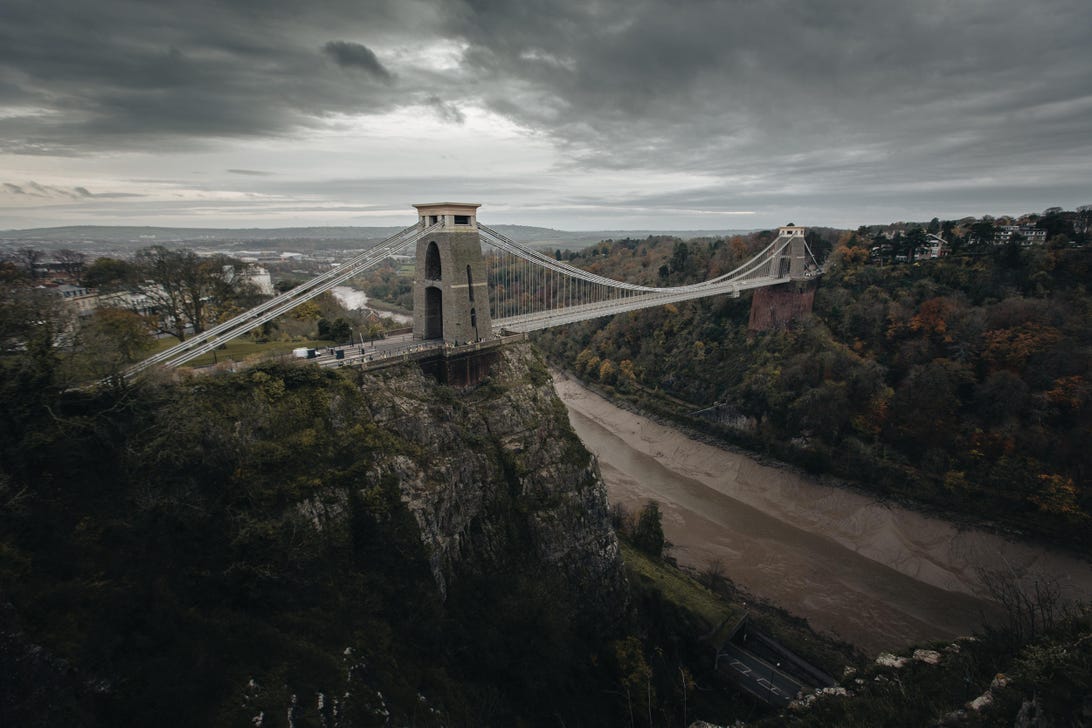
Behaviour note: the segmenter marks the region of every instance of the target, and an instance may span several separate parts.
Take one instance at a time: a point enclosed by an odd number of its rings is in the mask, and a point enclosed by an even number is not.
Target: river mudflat
[[[905,508],[879,502],[858,492],[828,485],[793,469],[761,463],[746,454],[718,448],[619,407],[559,374],[554,385],[568,408],[573,428],[598,458],[611,502],[620,502],[635,511],[651,498],[661,503],[665,533],[680,564],[701,569],[714,560],[722,563],[725,575],[755,595],[809,620],[812,627],[847,641],[870,653],[973,633],[997,610],[982,582],[981,570],[1003,568],[1028,580],[1037,578],[1055,582],[1068,598],[1092,600],[1092,564],[1038,545],[1016,542],[983,530],[963,527]]]

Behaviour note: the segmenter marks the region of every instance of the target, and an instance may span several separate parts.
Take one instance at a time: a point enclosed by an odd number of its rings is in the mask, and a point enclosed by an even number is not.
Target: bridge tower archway
[[[438,281],[442,279],[442,263],[440,257],[437,243],[434,241],[430,241],[426,249],[425,262],[425,274],[426,280]]]
[[[475,213],[480,204],[443,202],[418,204],[419,227],[423,230],[436,225],[441,226],[417,242],[414,287],[414,339],[441,340],[447,343],[460,345],[492,337],[492,324],[488,306],[489,296],[485,266]]]
[[[443,303],[441,290],[434,286],[430,286],[425,289],[425,323],[423,339],[442,339],[444,334],[443,327]]]

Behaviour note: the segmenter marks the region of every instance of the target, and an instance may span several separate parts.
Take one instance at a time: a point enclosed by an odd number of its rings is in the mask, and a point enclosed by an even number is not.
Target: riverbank
[[[809,620],[813,626],[872,652],[973,632],[994,609],[981,577],[982,569],[1009,569],[1021,578],[1057,581],[1067,598],[1092,599],[1092,571],[1087,563],[1045,548],[1016,542],[986,531],[964,527],[824,483],[790,468],[762,463],[747,454],[721,449],[617,406],[559,374],[554,381],[576,431],[599,459],[611,500],[635,507],[652,497],[663,504],[665,534],[676,545],[675,555],[681,564],[700,569],[713,561],[723,563],[726,575],[747,590]]]

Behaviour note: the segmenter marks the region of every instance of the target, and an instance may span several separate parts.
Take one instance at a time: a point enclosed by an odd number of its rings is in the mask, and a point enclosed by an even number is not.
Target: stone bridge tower
[[[779,229],[779,238],[788,240],[788,244],[780,255],[774,261],[776,268],[771,272],[775,275],[795,281],[805,280],[806,262],[806,250],[805,239],[806,229],[799,226],[784,226]]]
[[[801,319],[812,311],[817,281],[807,275],[807,249],[805,241],[806,229],[798,226],[784,226],[779,229],[778,239],[787,242],[781,254],[773,258],[771,275],[785,279],[785,283],[756,289],[753,294],[748,328],[752,331],[765,331],[786,327]]]
[[[414,339],[438,339],[457,345],[492,338],[489,294],[476,219],[477,203],[436,203],[416,204],[422,229],[440,222],[443,226],[417,243],[414,285]]]

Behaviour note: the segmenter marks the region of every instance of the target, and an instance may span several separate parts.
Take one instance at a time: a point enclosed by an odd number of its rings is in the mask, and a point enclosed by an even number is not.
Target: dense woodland
[[[1011,531],[1053,540],[1085,553],[1092,544],[1092,449],[1092,297],[1086,287],[1092,278],[1092,247],[1057,235],[1047,246],[961,244],[958,255],[891,266],[874,257],[875,241],[867,232],[809,232],[809,243],[819,256],[832,251],[816,294],[814,314],[781,331],[757,333],[747,330],[750,296],[714,298],[654,308],[541,334],[538,341],[564,366],[646,409],[730,442],[800,464],[813,472],[835,474],[879,495],[908,499],[959,520],[990,520]],[[723,273],[771,240],[772,232],[753,236],[688,242],[657,238],[608,242],[572,262],[618,279],[690,283]]]

